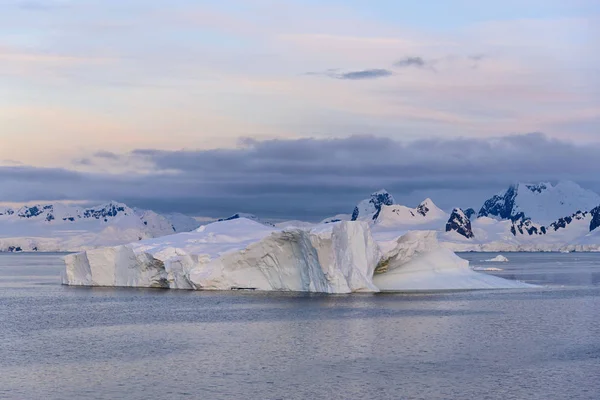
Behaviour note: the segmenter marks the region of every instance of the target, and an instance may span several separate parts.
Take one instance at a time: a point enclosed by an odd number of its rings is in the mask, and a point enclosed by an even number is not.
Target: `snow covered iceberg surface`
[[[378,288],[383,291],[443,290],[472,289],[527,288],[535,286],[517,281],[509,280],[473,271],[469,266],[468,261],[459,257],[451,251],[440,246],[433,231],[412,231],[399,238],[397,247],[389,252],[378,265],[373,281]]]
[[[283,291],[298,291],[331,293],[376,292],[380,290],[490,288],[522,287],[526,285],[474,272],[468,267],[468,263],[437,244],[436,232],[411,232],[397,239],[395,246],[385,245],[389,249],[384,255],[372,236],[368,222],[350,221],[319,225],[311,229],[297,228],[286,230],[266,226],[244,218],[208,224],[192,232],[133,243],[129,245],[93,250],[65,257],[64,284],[91,286],[127,286],[214,290],[249,289]]]

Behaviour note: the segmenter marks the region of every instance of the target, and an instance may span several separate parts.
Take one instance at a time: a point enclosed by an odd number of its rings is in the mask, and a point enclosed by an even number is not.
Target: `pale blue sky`
[[[241,138],[258,140],[312,138],[319,141],[367,134],[407,144],[422,139],[491,141],[510,135],[542,132],[546,138],[564,143],[599,143],[600,99],[600,4],[597,0],[455,1],[261,0],[232,1],[182,0],[0,0],[0,166],[53,167],[85,173],[131,174],[162,173],[153,162],[116,163],[82,162],[102,150],[125,156],[136,149],[196,150],[240,148]]]

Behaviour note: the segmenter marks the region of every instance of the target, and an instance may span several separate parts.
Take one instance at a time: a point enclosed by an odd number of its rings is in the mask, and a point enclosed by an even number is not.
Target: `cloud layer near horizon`
[[[315,220],[338,213],[349,213],[356,202],[378,189],[386,188],[402,203],[414,205],[425,197],[431,197],[441,207],[478,207],[484,199],[516,181],[554,181],[564,179],[574,180],[591,189],[600,190],[600,165],[594,162],[600,151],[600,146],[571,144],[534,133],[487,139],[426,139],[407,143],[374,136],[355,136],[334,139],[242,140],[237,148],[187,151],[140,149],[121,154],[100,151],[86,159],[79,159],[74,166],[86,171],[61,168],[39,168],[27,166],[0,166],[0,199],[9,202],[26,202],[30,200],[87,200],[92,202],[114,199],[136,206],[164,212],[178,211],[193,215],[218,217],[241,211],[254,213],[264,217]],[[144,169],[145,173],[124,172],[111,174],[98,172],[124,166],[130,165],[133,172]]]

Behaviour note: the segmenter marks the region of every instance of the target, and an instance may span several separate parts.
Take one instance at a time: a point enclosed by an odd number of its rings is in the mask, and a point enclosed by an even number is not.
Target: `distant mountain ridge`
[[[477,214],[473,208],[466,209],[454,208],[449,214],[436,206],[431,199],[427,199],[414,208],[396,204],[389,204],[393,196],[384,190],[377,191],[357,205],[354,210],[355,219],[369,221],[376,235],[391,237],[397,232],[412,230],[435,230],[443,243],[451,249],[468,251],[557,250],[562,248],[583,250],[592,248],[596,245],[600,248],[600,224],[600,196],[592,191],[584,189],[572,181],[562,181],[555,185],[545,182],[536,184],[526,183],[513,184],[505,191],[493,196],[484,202]],[[334,221],[338,218],[323,220],[327,222]]]
[[[429,230],[436,231],[440,241],[453,250],[478,251],[591,250],[600,248],[600,196],[568,180],[555,185],[545,182],[537,184],[525,183],[512,184],[507,190],[487,199],[479,210],[455,208],[450,212],[443,211],[429,197],[413,208],[396,203],[393,196],[384,189],[375,192],[354,207],[352,214],[339,214],[322,220],[320,224],[330,224],[348,220],[368,222],[375,236],[391,239],[400,232],[415,230]],[[60,203],[29,205],[18,208],[0,209],[0,251],[71,251],[119,244],[193,230],[201,224],[194,219],[180,214],[161,215],[149,210],[133,209],[122,203],[110,202],[94,207],[79,207]],[[225,221],[246,218],[267,226],[283,229],[309,229],[317,224],[297,220],[272,223],[250,214],[239,212],[218,221]]]
[[[0,251],[68,251],[99,246],[107,244],[118,244],[136,240],[159,237],[179,232],[182,227],[195,229],[200,225],[192,218],[177,214],[164,216],[149,210],[133,209],[123,203],[112,201],[98,206],[86,207],[64,204],[59,202],[47,204],[26,205],[19,208],[8,208],[0,209]]]

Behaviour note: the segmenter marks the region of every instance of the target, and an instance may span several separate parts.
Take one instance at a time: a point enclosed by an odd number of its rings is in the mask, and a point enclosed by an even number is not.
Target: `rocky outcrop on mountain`
[[[446,225],[446,232],[454,231],[468,239],[474,238],[470,220],[462,209],[458,208],[454,208]]]
[[[481,208],[478,214],[479,217],[495,216],[504,219],[509,219],[511,218],[514,206],[514,201],[517,194],[517,186],[512,184],[504,194],[495,195],[491,198],[487,200]]]
[[[529,218],[525,217],[524,213],[520,213],[512,218],[512,223],[511,232],[515,237],[517,234],[526,235],[546,235],[547,231],[546,227],[535,223]]]
[[[568,227],[573,221],[577,221],[585,219],[589,213],[587,212],[577,211],[576,213],[570,216],[563,217],[554,222],[548,226],[548,230],[557,231],[560,229],[564,229]]]

